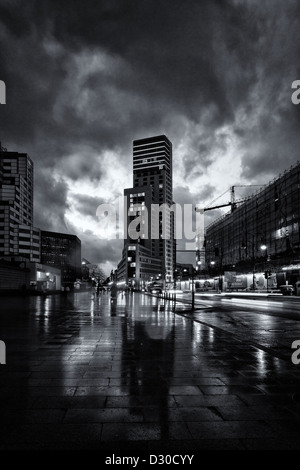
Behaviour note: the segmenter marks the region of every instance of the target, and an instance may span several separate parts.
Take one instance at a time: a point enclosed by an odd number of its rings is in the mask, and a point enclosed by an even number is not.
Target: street
[[[277,357],[284,358],[289,361],[292,353],[291,346],[293,341],[300,339],[300,298],[279,296],[253,296],[245,294],[235,295],[231,295],[195,294],[196,310],[193,314],[193,319],[214,328],[220,328],[228,334],[232,334],[245,343],[254,345]],[[181,298],[186,298],[190,301],[190,295],[182,295]],[[197,302],[202,307],[200,311],[197,308]]]
[[[175,313],[172,303],[144,293],[119,294],[116,306],[111,305],[109,293],[76,292],[63,295],[8,297],[1,297],[0,338],[6,345],[6,365],[0,366],[1,450],[26,449],[80,449],[158,452],[213,450],[284,449],[300,449],[300,406],[298,399],[300,388],[300,367],[291,362],[292,342],[300,338],[297,310],[299,303],[293,299],[265,299],[229,298],[225,296],[196,295],[196,311],[190,312],[184,304],[177,304]]]

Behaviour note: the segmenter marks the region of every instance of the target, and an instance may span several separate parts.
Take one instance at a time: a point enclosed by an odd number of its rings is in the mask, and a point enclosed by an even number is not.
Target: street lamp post
[[[267,246],[264,244],[263,243],[260,247],[260,248],[262,251],[262,252],[266,253],[267,259],[268,262],[267,250]],[[267,294],[269,291],[269,287],[268,276],[268,270],[266,270],[266,266],[267,267],[265,264],[265,273],[267,273],[266,275],[267,287]]]
[[[192,304],[191,309],[194,310],[195,299],[194,284],[194,269],[192,266]]]
[[[255,251],[254,238],[254,234],[252,234],[252,252],[253,268],[253,292],[255,292],[255,286],[256,288],[255,284],[256,282],[255,269]]]
[[[253,287],[253,291],[255,291],[256,288],[255,283],[255,271],[256,267],[255,258],[255,247],[254,234],[252,234],[253,239],[252,240],[252,260],[253,264],[252,271]],[[267,245],[263,244],[260,245],[260,250],[263,252],[265,252],[267,257],[267,262],[269,259],[268,260],[267,249]],[[245,244],[243,241],[242,245],[242,249],[243,247],[246,251],[246,257],[247,255],[247,241]],[[268,291],[268,279],[267,281],[267,293]]]
[[[194,267],[192,264],[192,304],[191,309],[193,310],[195,305],[194,290]],[[187,251],[194,251],[192,250],[177,250],[177,252],[182,252],[187,253]],[[201,264],[201,261],[198,261],[198,264]],[[187,271],[185,268],[183,271]]]
[[[254,235],[252,232],[252,278],[253,292],[255,292],[256,285],[255,287],[256,280],[255,271],[256,266],[255,259],[255,246]],[[246,254],[246,258],[247,260],[248,248],[248,243],[247,239],[245,244],[244,240],[243,240],[241,248],[242,248],[245,250]]]
[[[191,306],[191,310],[194,310],[195,303],[195,299],[194,284],[194,268],[192,265],[191,275],[191,279],[192,283],[191,288],[192,297]],[[187,272],[188,270],[186,268],[182,271]]]
[[[175,267],[173,277],[173,286],[174,290],[176,290],[177,284],[177,273],[178,271]]]

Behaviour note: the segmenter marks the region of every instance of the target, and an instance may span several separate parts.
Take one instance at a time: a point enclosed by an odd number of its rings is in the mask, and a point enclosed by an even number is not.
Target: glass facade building
[[[41,231],[41,253],[42,263],[49,266],[52,266],[61,270],[61,282],[63,287],[73,287],[76,279],[81,279],[81,241],[76,235],[66,234],[48,231]]]
[[[233,209],[208,226],[205,232],[205,251],[207,267],[213,264],[219,273],[232,270],[242,273],[268,270],[273,273],[285,275],[284,279],[294,282],[300,278],[300,166],[299,162],[281,174]]]

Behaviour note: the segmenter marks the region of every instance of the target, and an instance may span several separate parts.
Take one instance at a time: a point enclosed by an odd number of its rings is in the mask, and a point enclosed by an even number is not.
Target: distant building
[[[167,209],[173,204],[172,195],[172,144],[164,134],[152,137],[133,141],[133,187],[124,190],[126,204],[125,209],[127,216],[127,221],[122,259],[118,266],[118,281],[140,289],[146,283],[159,278],[167,284],[172,282],[175,265],[174,214]],[[159,206],[164,205],[166,210],[165,217],[167,237],[163,231],[163,212],[154,214],[154,205]],[[137,239],[135,230],[131,230],[132,223],[139,215],[143,216],[143,223],[138,227],[139,235]],[[158,233],[156,237],[152,236],[153,230]]]
[[[194,273],[194,268],[192,264],[176,263],[175,275],[177,279],[189,279],[193,277]]]
[[[33,227],[33,163],[29,156],[25,153],[11,152],[2,147],[0,142],[0,257],[10,257],[14,258],[19,256],[24,257],[33,262],[40,262],[40,233],[39,229]]]
[[[83,257],[81,261],[82,271],[82,280],[87,281],[94,281],[97,283],[102,283],[105,281],[106,277],[103,271],[98,264],[94,264],[84,258]]]
[[[155,280],[162,280],[161,258],[152,257],[151,250],[138,243],[134,244],[126,244],[122,253],[122,261],[119,263],[117,273],[117,278],[119,282],[126,279],[129,286],[138,289],[142,288],[147,282],[151,282]]]
[[[61,269],[61,282],[63,287],[68,287],[72,288],[74,286],[74,282],[82,277],[81,250],[81,239],[74,235],[41,230],[41,259],[43,264]]]

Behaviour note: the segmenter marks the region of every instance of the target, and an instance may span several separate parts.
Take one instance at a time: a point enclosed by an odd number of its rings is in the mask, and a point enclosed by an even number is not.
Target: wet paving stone
[[[68,410],[64,418],[64,422],[69,423],[104,423],[117,422],[115,423],[124,422],[134,422],[138,423],[143,421],[142,413],[135,412],[135,413],[125,408],[112,408],[100,409],[94,408],[96,409],[76,409]]]
[[[167,450],[176,452],[220,449],[241,450],[271,448],[300,448],[299,422],[300,418],[300,370],[291,363],[241,340],[235,334],[239,328],[249,328],[266,342],[268,321],[265,317],[262,335],[245,316],[242,324],[227,332],[207,325],[212,313],[197,313],[187,318],[168,309],[157,311],[157,299],[141,294],[119,297],[116,311],[112,313],[108,295],[93,296],[88,292],[71,294],[67,297],[49,296],[47,302],[37,297],[27,299],[22,306],[17,298],[4,300],[1,316],[1,337],[7,341],[7,366],[0,366],[0,402],[1,414],[0,429],[3,436],[0,449],[108,449]],[[212,323],[223,320],[212,317]]]
[[[116,442],[120,440],[138,441],[143,440],[147,441],[155,439],[156,440],[160,440],[161,436],[160,431],[160,426],[156,424],[141,424],[137,426],[133,424],[123,423],[114,424],[116,423],[108,423],[103,425],[102,439],[105,443],[107,441],[112,441]]]
[[[238,396],[242,394],[261,394],[264,392],[255,386],[243,385],[231,385],[227,386],[223,385],[213,386],[202,386],[204,385],[200,386],[201,391],[206,395],[234,395]]]
[[[196,439],[224,439],[225,435],[227,439],[260,438],[275,437],[276,433],[273,429],[263,422],[256,420],[257,421],[252,421],[208,422],[197,423],[193,422],[187,423],[192,436]]]
[[[69,448],[72,444],[81,445],[83,436],[84,436],[84,441],[94,441],[99,442],[101,438],[102,428],[102,424],[75,424],[49,423],[43,424],[38,423],[32,424],[10,425],[6,427],[4,439],[1,444],[2,448],[15,449],[30,449]],[[52,436],[52,441],[50,445],[49,441],[49,437]]]

